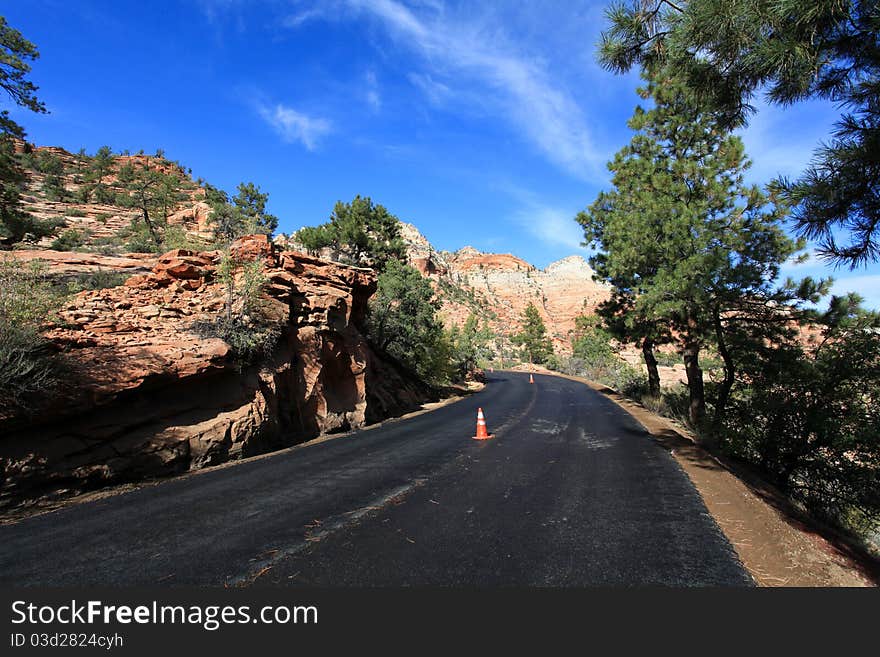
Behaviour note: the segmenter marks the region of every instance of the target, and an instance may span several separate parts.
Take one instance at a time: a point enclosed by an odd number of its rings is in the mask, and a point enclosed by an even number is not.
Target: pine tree
[[[449,338],[452,346],[454,366],[458,378],[462,379],[475,370],[481,360],[488,360],[494,357],[494,353],[489,346],[489,341],[494,337],[486,321],[481,326],[476,315],[472,312],[461,327],[454,326],[450,331]]]
[[[121,204],[138,209],[156,247],[160,246],[164,240],[159,230],[165,228],[168,216],[185,197],[181,190],[181,180],[172,173],[166,173],[145,163],[130,163],[120,168],[117,181],[123,185],[125,192],[119,200]]]
[[[89,168],[85,176],[86,185],[82,187],[82,196],[85,203],[93,196],[96,203],[111,203],[115,200],[109,186],[104,182],[104,178],[110,174],[115,163],[112,149],[106,145],[99,148],[95,155],[89,162]]]
[[[259,187],[252,182],[238,184],[238,193],[232,200],[241,217],[243,231],[247,234],[266,234],[271,236],[278,227],[278,218],[266,212],[269,195],[261,192]]]
[[[226,192],[210,185],[205,185],[206,201],[212,208],[211,220],[216,237],[220,242],[229,242],[241,236],[249,234],[266,234],[271,236],[277,228],[279,218],[266,212],[269,195],[260,191],[260,188],[251,182],[246,183],[242,182],[237,186],[238,194],[230,200]]]
[[[390,259],[403,259],[405,255],[405,247],[400,235],[400,221],[383,206],[373,203],[370,197],[362,197],[358,195],[349,203],[338,202],[335,207],[328,222],[315,227],[306,227],[295,233],[294,238],[305,246],[308,251],[316,251],[328,247],[336,252],[336,256],[359,266],[371,266],[381,271]]]
[[[774,287],[780,265],[800,248],[781,229],[785,206],[743,183],[743,173],[749,165],[741,140],[723,129],[717,116],[693,96],[683,82],[661,71],[649,77],[640,94],[655,101],[651,110],[638,107],[628,125],[637,133],[609,164],[614,191],[602,192],[590,208],[576,218],[584,228],[586,239],[601,250],[590,260],[599,275],[614,286],[623,302],[618,307],[617,329],[633,338],[670,339],[674,335],[684,359],[690,396],[689,417],[694,426],[702,426],[707,406],[700,355],[707,343],[717,347],[725,361],[725,390],[734,384],[735,359],[724,357],[728,336],[736,327],[753,326],[768,330],[790,322],[774,309],[801,296],[815,298],[817,287],[810,282]],[[730,313],[737,313],[738,322],[731,322]]]
[[[64,172],[64,168],[63,164],[59,158],[51,153],[46,151],[38,151],[36,161],[37,169],[44,175],[43,190],[50,200],[59,201],[65,200],[68,195],[63,178]]]
[[[22,207],[21,194],[26,182],[26,177],[15,154],[14,139],[25,139],[25,130],[10,117],[9,111],[5,109],[0,112],[0,241],[19,242],[31,229],[33,221]],[[45,106],[36,96],[37,87],[26,78],[31,69],[29,63],[40,57],[36,46],[24,38],[20,32],[9,26],[4,17],[0,16],[0,87],[14,104],[37,113],[47,113]]]
[[[553,345],[546,333],[546,328],[536,306],[530,302],[523,312],[520,332],[512,337],[513,343],[522,347],[525,356],[531,364],[543,364],[553,352]]]
[[[874,0],[806,0],[733,2],[729,0],[631,0],[613,5],[608,12],[611,26],[603,35],[599,56],[602,65],[618,73],[640,65],[645,71],[664,64],[684,78],[692,92],[717,113],[724,130],[745,123],[752,109],[749,103],[757,91],[765,89],[768,101],[785,106],[809,98],[829,99],[843,111],[830,141],[816,151],[813,162],[798,181],[778,180],[778,188],[792,207],[796,222],[804,237],[819,240],[821,252],[839,263],[854,267],[880,258],[880,128],[880,5]],[[849,233],[849,243],[839,243],[840,228]]]
[[[450,365],[451,348],[437,314],[439,306],[430,283],[416,269],[392,258],[379,276],[377,291],[370,300],[367,321],[367,333],[373,345],[378,349],[391,355],[420,376],[423,380],[439,384],[448,378]]]

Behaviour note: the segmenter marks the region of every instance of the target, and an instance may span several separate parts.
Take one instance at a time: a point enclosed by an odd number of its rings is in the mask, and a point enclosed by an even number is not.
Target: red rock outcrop
[[[46,267],[49,274],[62,278],[70,275],[103,271],[111,271],[126,274],[147,274],[157,262],[157,256],[153,254],[131,253],[117,256],[78,252],[43,250],[28,250],[22,249],[14,251],[11,255],[22,261],[38,261]]]
[[[82,202],[78,197],[84,183],[83,165],[78,156],[58,147],[38,146],[16,139],[15,147],[16,153],[51,154],[63,165],[62,181],[69,195],[64,201],[50,198],[44,190],[45,175],[31,168],[25,168],[26,188],[23,195],[29,214],[40,220],[62,221],[58,234],[66,230],[76,231],[83,242],[97,249],[121,249],[118,243],[124,243],[133,221],[140,221],[140,209],[114,203]],[[178,164],[162,158],[140,154],[132,155],[114,155],[110,169],[102,179],[103,183],[118,191],[118,171],[127,164],[135,164],[176,176],[181,182],[181,199],[167,218],[168,225],[180,230],[190,239],[207,240],[212,237],[213,230],[209,220],[212,210],[205,200],[205,189],[194,182],[189,174]],[[25,238],[36,246],[50,248],[56,235],[42,238]]]
[[[435,250],[424,236],[412,224],[401,224],[401,233],[407,247],[408,261],[434,283],[437,294],[442,303],[442,315],[446,324],[462,326],[472,312],[484,318],[507,351],[512,351],[509,339],[519,329],[523,311],[532,302],[541,314],[557,353],[566,354],[571,352],[571,333],[575,327],[575,318],[579,315],[593,313],[598,304],[610,297],[610,288],[593,280],[593,271],[581,256],[571,256],[553,263],[542,271],[512,254],[483,253],[469,246],[452,253]]]
[[[264,364],[241,369],[223,340],[204,336],[198,327],[218,315],[225,305],[225,289],[214,277],[220,254],[175,250],[156,258],[150,270],[134,275],[122,286],[79,293],[60,313],[60,321],[46,333],[69,367],[64,388],[55,400],[28,418],[0,418],[0,506],[34,497],[177,473],[291,445],[327,432],[347,430],[412,410],[435,394],[394,365],[378,358],[360,332],[367,301],[376,285],[373,271],[323,261],[295,252],[277,252],[265,237],[251,236],[233,245],[234,252],[264,261],[266,314],[277,323],[281,338]],[[53,264],[92,254],[62,254],[42,250],[39,257]],[[116,264],[125,269],[139,269],[123,257]]]

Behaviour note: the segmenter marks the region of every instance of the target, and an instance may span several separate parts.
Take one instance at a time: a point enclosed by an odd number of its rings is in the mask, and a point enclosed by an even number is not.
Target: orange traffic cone
[[[530,372],[530,377],[529,382],[530,384],[534,384],[534,381],[533,376]]]
[[[486,422],[483,413],[482,408],[478,408],[476,434],[472,439],[479,440],[486,440],[495,437],[492,435],[488,434]]]

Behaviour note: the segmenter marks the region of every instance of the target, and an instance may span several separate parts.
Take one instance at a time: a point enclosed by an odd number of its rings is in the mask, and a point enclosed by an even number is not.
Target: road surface
[[[530,386],[527,374],[503,372],[491,375],[484,391],[436,411],[339,438],[158,484],[0,527],[0,585],[187,585],[398,586],[425,585],[477,586],[694,585],[751,585],[751,581],[689,480],[673,460],[626,412],[582,383],[540,374]],[[477,406],[483,407],[493,441],[473,441]]]

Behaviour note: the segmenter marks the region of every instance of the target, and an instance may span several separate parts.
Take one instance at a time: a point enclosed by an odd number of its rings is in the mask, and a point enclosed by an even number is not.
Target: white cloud
[[[407,77],[412,84],[421,90],[421,91],[433,105],[442,105],[450,99],[452,95],[452,90],[446,85],[434,79],[428,74],[409,73]]]
[[[780,175],[795,178],[801,174],[812,159],[815,150],[822,140],[827,138],[839,113],[830,103],[823,101],[809,101],[786,107],[760,102],[756,103],[757,113],[752,116],[747,127],[739,131],[746,147],[746,153],[754,164],[747,174],[749,181],[762,184]]]
[[[381,109],[382,101],[379,90],[377,78],[374,71],[368,71],[365,76],[365,89],[364,94],[366,102],[372,109],[375,112]]]
[[[578,210],[548,203],[532,190],[502,178],[497,178],[489,182],[489,187],[510,197],[517,207],[510,215],[511,222],[520,226],[533,237],[550,247],[561,247],[584,255],[591,251],[581,244],[584,239],[582,227],[574,220]]]
[[[566,90],[555,84],[544,65],[520,52],[510,44],[494,22],[487,28],[472,20],[455,19],[438,2],[418,3],[420,12],[394,0],[346,0],[345,5],[357,14],[365,14],[378,21],[401,46],[415,50],[429,73],[413,73],[409,78],[433,103],[438,103],[465,84],[475,84],[481,98],[511,124],[549,160],[564,170],[582,179],[605,179],[604,156],[594,145],[586,119],[576,102]]]
[[[273,106],[261,104],[257,109],[260,116],[287,142],[299,142],[309,150],[315,150],[318,141],[332,131],[332,124],[327,119],[309,116],[292,108],[279,103]]]
[[[281,27],[296,28],[308,21],[325,17],[325,12],[316,6],[310,9],[306,9],[284,17],[281,21]]]
[[[573,221],[573,215],[570,211],[566,211],[555,207],[534,205],[521,210],[515,215],[515,220],[539,240],[550,246],[561,246],[572,250],[581,252],[586,249],[582,246],[583,233],[577,223]]]
[[[846,276],[836,278],[831,290],[831,294],[843,295],[849,292],[855,292],[865,298],[865,306],[878,310],[880,310],[880,274],[864,274],[866,275]]]
[[[818,252],[815,248],[810,248],[805,251],[798,252],[792,256],[781,265],[780,272],[782,276],[789,276],[796,277],[808,275],[816,275],[827,277],[830,271],[828,262]]]

